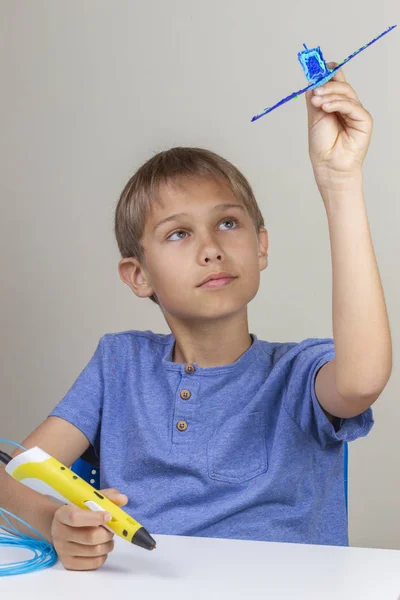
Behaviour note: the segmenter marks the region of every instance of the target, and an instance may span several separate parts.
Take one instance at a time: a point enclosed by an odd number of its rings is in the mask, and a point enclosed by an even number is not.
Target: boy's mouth
[[[205,278],[203,280],[197,287],[200,287],[204,285],[209,283],[211,281],[227,280],[231,280],[236,277],[234,276],[230,273],[221,271],[221,272],[212,273],[210,274]]]
[[[235,278],[233,277],[222,277],[224,278],[212,279],[211,279],[207,281],[199,286],[197,287],[206,288],[219,288],[224,286],[232,282]]]

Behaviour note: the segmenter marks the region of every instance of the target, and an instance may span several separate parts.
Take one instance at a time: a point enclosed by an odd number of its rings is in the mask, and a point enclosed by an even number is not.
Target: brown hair
[[[147,217],[151,209],[151,203],[157,200],[159,188],[162,183],[175,182],[184,177],[204,177],[222,180],[228,183],[235,197],[243,201],[253,222],[258,236],[260,228],[264,226],[264,220],[256,201],[250,185],[245,177],[233,164],[216,154],[206,149],[187,147],[176,147],[158,153],[143,164],[130,179],[125,186],[120,196],[115,212],[114,229],[117,242],[122,258],[133,257],[142,265],[146,265],[145,256],[145,251],[141,241],[143,236]],[[154,294],[149,298],[159,306],[158,297]]]

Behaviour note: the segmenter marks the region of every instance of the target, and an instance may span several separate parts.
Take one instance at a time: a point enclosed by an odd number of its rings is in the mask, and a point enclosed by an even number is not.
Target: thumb
[[[307,112],[308,118],[308,128],[310,129],[314,125],[322,118],[326,115],[321,107],[314,106],[311,101],[311,100],[314,95],[314,89],[305,92]]]
[[[123,494],[116,489],[114,488],[108,488],[100,490],[101,493],[115,504],[119,506],[124,506],[128,501],[128,497],[124,494]]]
[[[322,118],[327,118],[331,116],[324,111],[321,107],[314,106],[311,102],[311,100],[314,95],[314,88],[305,92],[306,103],[308,118],[308,125],[310,129],[315,124]],[[330,78],[337,81],[345,81],[345,79],[341,68]],[[327,62],[326,64],[329,69],[332,70],[337,67],[339,63],[333,62]]]

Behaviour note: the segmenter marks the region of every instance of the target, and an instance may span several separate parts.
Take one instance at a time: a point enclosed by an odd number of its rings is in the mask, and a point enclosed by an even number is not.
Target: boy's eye
[[[166,239],[169,240],[174,235],[180,233],[186,233],[184,230],[180,229],[179,229],[169,235]],[[230,221],[236,223],[234,224],[238,224],[238,221],[234,218],[227,218],[222,221],[221,224],[223,223],[230,222]],[[178,241],[176,240],[170,240],[173,241]],[[181,239],[185,239],[183,238],[178,238]]]

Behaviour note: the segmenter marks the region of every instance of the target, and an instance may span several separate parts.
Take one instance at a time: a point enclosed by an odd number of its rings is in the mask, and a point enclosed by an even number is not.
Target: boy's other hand
[[[353,179],[359,177],[362,168],[362,164],[369,146],[373,125],[373,120],[369,112],[362,106],[355,91],[347,81],[341,68],[335,74],[332,79],[321,86],[306,92],[306,101],[308,117],[308,128],[309,152],[318,188],[329,188],[331,183],[336,190],[341,184],[346,185]],[[337,63],[331,62],[326,64],[331,68],[337,67]]]
[[[114,534],[102,526],[111,519],[110,515],[103,511],[91,511],[72,505],[65,505],[55,510],[51,528],[51,535],[55,549],[65,569],[70,570],[92,570],[97,569],[103,565],[107,559],[108,555],[114,548]],[[129,499],[112,487],[99,491],[118,506],[124,506]]]

